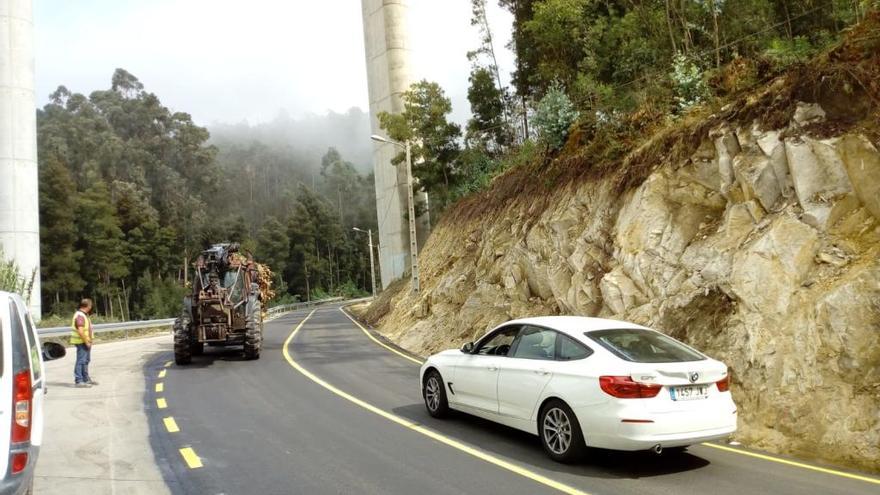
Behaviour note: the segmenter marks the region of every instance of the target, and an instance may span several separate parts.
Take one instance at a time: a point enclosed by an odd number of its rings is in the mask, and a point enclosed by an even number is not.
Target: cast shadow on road
[[[669,452],[659,455],[649,452],[627,452],[591,449],[584,461],[571,465],[560,464],[549,459],[545,454],[537,436],[460,412],[453,412],[450,417],[440,420],[430,417],[421,403],[393,408],[392,413],[428,427],[456,440],[477,445],[482,449],[504,457],[511,458],[523,464],[553,471],[595,478],[622,479],[639,479],[685,472],[706,467],[711,463],[707,460],[687,452],[675,453]]]
[[[202,355],[192,355],[192,360],[190,364],[185,365],[186,368],[193,369],[207,368],[219,361],[226,362],[253,361],[244,358],[242,346],[219,347],[205,346]]]

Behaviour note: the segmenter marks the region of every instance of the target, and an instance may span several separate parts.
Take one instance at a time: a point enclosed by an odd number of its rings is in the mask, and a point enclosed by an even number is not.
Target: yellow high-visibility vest
[[[72,329],[70,339],[70,343],[75,345],[78,344],[83,344],[84,342],[77,331],[76,324],[76,320],[79,315],[83,316],[85,322],[83,330],[91,339],[91,322],[89,318],[85,313],[81,311],[77,311],[73,316],[71,325]]]

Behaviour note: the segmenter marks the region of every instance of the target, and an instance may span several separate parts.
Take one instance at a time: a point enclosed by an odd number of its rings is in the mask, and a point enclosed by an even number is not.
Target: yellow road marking
[[[313,310],[291,333],[285,341],[282,352],[286,360],[292,367],[311,380],[334,394],[399,425],[433,439],[439,442],[499,467],[570,495],[588,495],[587,493],[534,472],[460,442],[396,415],[385,411],[339,389],[305,369],[293,359],[288,349],[297,333],[317,310]],[[409,356],[403,356],[411,360]]]
[[[173,362],[171,361],[167,361],[166,363],[165,361],[164,367],[167,368],[171,366],[172,366]]]
[[[180,452],[186,463],[190,469],[194,469],[203,467],[201,460],[192,448],[188,447],[180,449]]]
[[[155,392],[158,393],[162,393],[164,390],[164,384],[162,383],[156,383],[155,388]]]
[[[423,361],[412,357],[382,342],[376,338],[355,319],[342,308],[340,307],[340,311],[348,317],[367,337],[377,344],[405,359],[420,365],[423,364]]]
[[[158,373],[158,378],[160,379],[165,378],[167,370],[163,369]]]
[[[176,422],[173,417],[164,417],[163,421],[168,432],[173,433],[179,432],[180,430]]]
[[[156,398],[157,406],[159,409],[163,409],[167,408],[167,403],[165,399],[163,398]]]
[[[807,464],[762,454],[711,443],[703,443],[702,445],[713,448],[735,453],[769,461],[819,472],[823,473],[880,485],[880,479],[868,477],[827,468],[820,467]]]

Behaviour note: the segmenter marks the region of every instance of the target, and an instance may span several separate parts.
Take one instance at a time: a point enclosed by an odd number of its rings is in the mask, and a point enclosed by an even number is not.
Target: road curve
[[[254,493],[351,494],[533,494],[556,493],[617,494],[735,494],[752,493],[857,495],[878,493],[880,484],[785,464],[705,446],[694,446],[686,454],[661,456],[645,453],[596,452],[589,461],[573,466],[560,465],[546,458],[536,437],[459,413],[444,421],[427,416],[418,393],[417,364],[374,343],[336,306],[327,306],[313,312],[294,312],[266,324],[262,359],[244,362],[237,353],[213,348],[188,367],[166,366],[170,353],[160,353],[146,365],[144,374],[152,382],[161,383],[155,398],[164,399],[165,409],[148,399],[153,451],[171,473],[173,491],[182,493],[245,494]],[[170,432],[168,417],[178,431]]]

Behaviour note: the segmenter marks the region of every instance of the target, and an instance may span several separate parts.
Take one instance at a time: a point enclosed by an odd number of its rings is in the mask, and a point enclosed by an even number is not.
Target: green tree
[[[78,246],[84,254],[81,264],[81,272],[86,282],[86,287],[103,298],[102,310],[109,315],[115,315],[113,308],[113,298],[116,294],[115,282],[129,274],[129,269],[125,255],[126,248],[123,234],[116,216],[114,207],[110,199],[109,189],[102,179],[96,179],[77,199],[77,230],[80,235]]]
[[[78,237],[76,226],[76,202],[77,192],[76,185],[68,169],[58,157],[51,155],[43,157],[39,172],[40,208],[41,272],[42,290],[45,295],[44,302],[50,302],[44,306],[50,312],[60,311],[61,302],[70,300],[78,295],[86,285],[81,276],[79,264],[84,253],[76,248]]]
[[[257,248],[255,255],[257,260],[268,265],[271,269],[280,273],[283,269],[289,255],[290,244],[290,240],[282,223],[276,217],[268,217],[258,232],[257,241]]]
[[[474,67],[469,78],[468,99],[473,117],[468,121],[466,143],[471,147],[475,147],[490,153],[499,153],[510,144],[510,133],[508,128],[505,114],[504,95],[501,89],[497,86],[490,70],[480,67]]]
[[[378,116],[380,124],[392,139],[402,142],[411,141],[413,174],[418,180],[419,186],[431,196],[432,208],[442,210],[449,200],[452,190],[458,179],[456,160],[460,151],[458,140],[461,135],[460,126],[447,120],[452,110],[451,102],[438,83],[423,80],[414,84],[403,94],[404,110],[400,115],[381,112]],[[403,163],[406,157],[401,151],[392,162],[396,165]]]

